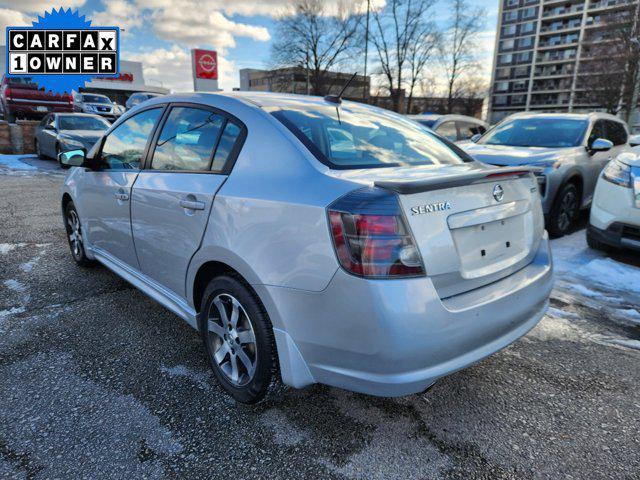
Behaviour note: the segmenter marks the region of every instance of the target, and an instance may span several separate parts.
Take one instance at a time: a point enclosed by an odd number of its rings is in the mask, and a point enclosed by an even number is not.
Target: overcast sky
[[[268,68],[270,63],[270,44],[275,33],[274,18],[286,11],[289,0],[60,0],[56,2],[35,0],[0,0],[0,27],[28,25],[46,10],[61,7],[71,7],[91,19],[95,26],[119,26],[127,30],[122,37],[121,59],[140,60],[144,63],[146,83],[164,86],[179,91],[192,90],[192,85],[189,48],[197,47],[217,49],[219,59],[220,87],[227,90],[239,85],[238,70],[242,68]],[[472,4],[484,7],[487,13],[485,30],[477,46],[486,77],[490,72],[499,0],[469,0]],[[441,25],[447,25],[448,0],[440,0],[434,9],[434,20]],[[385,0],[372,0],[378,5]]]

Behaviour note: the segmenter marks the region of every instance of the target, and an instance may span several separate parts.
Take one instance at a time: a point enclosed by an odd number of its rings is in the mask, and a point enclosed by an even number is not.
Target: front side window
[[[613,121],[606,121],[607,137],[615,146],[624,145],[627,141],[627,135],[625,127],[621,123]]]
[[[497,126],[480,140],[479,143],[490,145],[501,145],[525,147],[537,147],[554,148],[571,147],[580,145],[585,134],[588,124],[586,120],[548,118],[523,118],[508,120]]]
[[[271,110],[272,115],[285,125],[323,163],[334,169],[347,169],[423,165],[457,164],[466,161],[443,142],[419,124],[394,114],[356,104],[343,105],[339,107],[328,105],[292,105]]]
[[[594,124],[588,139],[588,145],[590,148],[595,140],[600,138],[605,139],[609,139],[606,130],[605,121],[601,120],[597,120]]]
[[[109,170],[118,169],[139,169],[143,154],[150,136],[162,112],[162,108],[153,108],[155,109],[146,110],[134,116],[129,118],[121,124],[106,137],[100,156],[100,168]]]
[[[154,152],[151,164],[151,168],[155,170],[194,171],[208,171],[211,163],[213,152],[217,144],[225,118],[209,110],[187,107],[173,107],[163,127]]]

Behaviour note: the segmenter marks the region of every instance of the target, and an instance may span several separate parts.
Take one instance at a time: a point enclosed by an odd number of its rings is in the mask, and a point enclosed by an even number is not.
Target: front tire
[[[548,229],[551,237],[558,238],[567,234],[573,225],[578,215],[580,205],[579,194],[578,190],[574,184],[570,183],[563,187],[557,196],[550,212]]]
[[[75,262],[80,266],[87,267],[95,265],[94,261],[89,259],[86,255],[84,237],[78,213],[72,201],[69,201],[65,208],[65,225],[67,233],[67,239],[69,243],[71,254]]]
[[[280,382],[275,343],[272,326],[267,314],[257,297],[241,279],[234,275],[222,275],[211,280],[203,295],[202,302],[204,314],[200,328],[206,353],[215,376],[224,390],[239,402],[249,404],[257,403],[276,390]]]

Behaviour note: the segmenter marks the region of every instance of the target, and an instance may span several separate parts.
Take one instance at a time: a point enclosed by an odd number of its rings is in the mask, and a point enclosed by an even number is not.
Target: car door
[[[131,189],[139,173],[155,128],[164,110],[164,106],[157,106],[145,110],[129,118],[119,125],[104,138],[94,161],[96,165],[95,170],[84,170],[82,180],[79,184],[81,201],[81,214],[91,247],[131,267],[139,269],[132,236],[130,218],[130,203]]]
[[[50,114],[46,116],[47,121],[45,123],[39,136],[40,146],[41,153],[49,157],[55,158],[56,154],[57,130],[56,115]]]
[[[165,115],[163,123],[156,134],[145,168],[138,177],[133,187],[131,208],[133,237],[142,272],[153,280],[181,297],[185,297],[185,279],[190,260],[199,247],[204,234],[215,195],[226,179],[226,166],[236,156],[245,127],[238,121],[215,109],[189,104],[174,104]]]
[[[590,202],[593,196],[594,189],[601,171],[612,158],[612,150],[606,151],[594,152],[589,149],[595,140],[600,138],[610,140],[607,128],[607,121],[603,120],[596,120],[593,125],[588,140],[587,146],[588,158],[584,168],[584,183],[585,181],[584,202],[586,203]]]

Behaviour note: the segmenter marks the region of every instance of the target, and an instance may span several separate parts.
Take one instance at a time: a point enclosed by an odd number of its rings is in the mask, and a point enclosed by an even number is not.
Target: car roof
[[[605,119],[623,122],[620,118],[610,114],[602,112],[580,113],[532,112],[517,112],[506,118],[545,118],[585,120],[590,120]]]
[[[100,116],[100,115],[88,113],[72,112],[52,112],[53,115],[60,116],[74,116],[91,117],[104,118]]]

